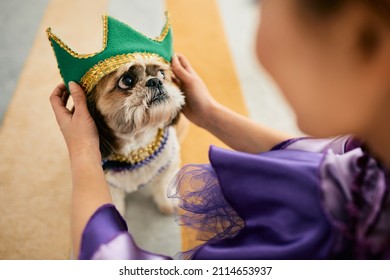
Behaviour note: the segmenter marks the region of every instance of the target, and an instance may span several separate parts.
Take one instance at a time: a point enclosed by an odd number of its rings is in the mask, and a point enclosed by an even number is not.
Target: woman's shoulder
[[[322,201],[327,215],[332,223],[341,233],[334,254],[345,258],[342,254],[348,251],[352,254],[347,256],[360,259],[387,258],[390,250],[388,238],[390,231],[390,225],[384,218],[390,216],[389,175],[379,160],[372,156],[360,141],[350,137],[337,139],[329,143],[328,147],[323,151],[324,156],[319,168],[319,181],[322,192]],[[349,251],[346,246],[350,246]]]

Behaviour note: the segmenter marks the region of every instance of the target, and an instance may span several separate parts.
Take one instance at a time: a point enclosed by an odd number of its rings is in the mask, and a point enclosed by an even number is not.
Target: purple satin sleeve
[[[235,234],[219,239],[212,239],[196,249],[192,254],[191,259],[328,259],[334,240],[334,231],[322,208],[321,197],[321,192],[318,181],[318,167],[322,159],[322,154],[304,151],[292,150],[272,151],[258,155],[247,154],[211,147],[209,157],[215,173],[210,173],[211,178],[216,175],[223,195],[228,204],[232,207],[245,224]],[[213,194],[209,200],[203,200],[199,206],[208,205],[209,201],[216,201]],[[197,185],[197,179],[191,176],[193,185]],[[206,228],[210,225],[204,221],[201,228]],[[201,182],[205,182],[205,174],[203,174]],[[192,209],[194,215],[200,210]],[[226,229],[226,219],[222,225]],[[224,217],[226,212],[220,212]],[[211,224],[217,219],[213,218]],[[184,206],[189,209],[188,205]]]
[[[136,245],[132,237],[128,232],[126,223],[113,204],[107,204],[100,207],[91,217],[86,226],[82,235],[81,245],[79,259],[85,260],[92,259],[121,259],[144,260],[163,260],[170,259],[169,257],[148,252],[141,249]]]

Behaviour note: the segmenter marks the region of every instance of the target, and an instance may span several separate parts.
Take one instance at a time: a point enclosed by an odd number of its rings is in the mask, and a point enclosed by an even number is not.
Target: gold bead
[[[154,141],[146,146],[130,152],[128,156],[123,155],[119,154],[113,154],[110,158],[117,161],[129,163],[133,164],[138,163],[143,161],[154,154],[158,149],[161,145],[161,143],[164,138],[164,131],[163,129],[159,129]]]

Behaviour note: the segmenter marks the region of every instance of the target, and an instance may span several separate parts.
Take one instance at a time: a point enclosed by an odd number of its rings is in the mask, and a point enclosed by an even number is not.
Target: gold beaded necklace
[[[139,163],[143,161],[154,154],[159,148],[161,145],[161,143],[164,138],[164,129],[159,128],[156,136],[152,143],[151,143],[145,147],[137,149],[132,151],[126,156],[122,154],[116,154],[111,155],[108,159],[109,160],[117,161],[125,163],[135,164]]]

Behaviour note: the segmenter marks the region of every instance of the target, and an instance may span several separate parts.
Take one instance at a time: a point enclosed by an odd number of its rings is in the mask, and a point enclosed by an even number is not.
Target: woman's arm
[[[50,100],[58,123],[67,145],[70,159],[73,185],[71,217],[71,226],[73,249],[76,257],[79,253],[81,238],[84,229],[87,223],[96,210],[103,205],[111,202],[111,197],[101,165],[101,157],[99,149],[99,142],[98,133],[94,122],[87,109],[85,93],[77,83],[70,83],[69,88],[71,92],[74,104],[74,113],[66,108],[66,104],[69,97],[64,84],[57,86],[51,95]]]
[[[188,119],[197,125],[209,131],[233,149],[240,151],[252,153],[257,153],[267,151],[277,144],[292,137],[286,134],[270,128],[258,124],[242,116],[223,106],[214,100],[210,94],[205,84],[193,69],[186,58],[182,55],[178,54],[173,57],[172,62],[173,71],[176,76],[176,81],[181,87],[186,95],[186,104],[183,111]]]
[[[239,151],[251,153],[258,153],[267,151],[283,141],[294,137],[281,132],[259,124],[219,104],[215,109],[212,109],[209,121],[206,126],[206,129],[220,139],[227,145],[233,149]]]

